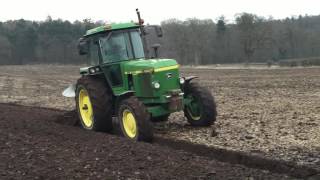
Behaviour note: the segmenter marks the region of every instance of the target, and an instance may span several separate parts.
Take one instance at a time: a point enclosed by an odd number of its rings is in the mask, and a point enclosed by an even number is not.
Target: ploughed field
[[[320,68],[306,68],[284,69],[280,68],[262,69],[236,69],[182,68],[182,75],[196,75],[200,77],[197,81],[211,90],[216,99],[218,106],[218,116],[216,124],[212,127],[204,128],[195,128],[188,125],[182,113],[172,114],[168,122],[155,124],[157,130],[154,144],[133,143],[117,136],[101,133],[87,132],[75,126],[67,126],[78,117],[74,112],[75,106],[74,99],[62,97],[61,92],[70,84],[77,82],[79,66],[39,65],[28,65],[26,66],[0,66],[0,103],[0,120],[0,168],[5,170],[0,176],[5,178],[25,176],[42,178],[47,176],[61,178],[65,176],[72,178],[88,177],[99,178],[109,177],[158,178],[177,178],[181,177],[196,178],[224,178],[236,176],[246,177],[285,178],[285,176],[272,173],[278,172],[301,177],[313,176],[320,171]],[[290,168],[274,168],[262,165],[265,157],[269,164],[290,162],[285,166]],[[238,163],[273,171],[252,169],[239,165],[219,162],[215,159],[233,163]],[[210,154],[210,147],[213,152],[219,152],[219,156]],[[8,105],[8,103],[24,105],[32,107]],[[307,172],[302,170],[310,168]],[[259,165],[256,161],[262,161]]]
[[[12,105],[4,104],[0,104],[1,113],[0,116],[1,121],[0,126],[0,179],[234,179],[242,178],[267,179],[291,179],[288,176],[274,173],[264,170],[248,168],[241,165],[234,165],[217,161],[206,157],[201,157],[188,152],[178,151],[158,144],[138,143],[109,134],[92,132],[86,132],[78,127],[68,126],[60,121],[66,118],[64,111],[41,108]]]

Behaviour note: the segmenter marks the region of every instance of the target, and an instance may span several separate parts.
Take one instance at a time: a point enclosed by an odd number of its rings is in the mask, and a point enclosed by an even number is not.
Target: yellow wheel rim
[[[81,89],[79,93],[79,108],[78,106],[80,113],[83,124],[87,127],[85,128],[91,128],[93,124],[93,111],[92,106],[87,90],[83,89]]]
[[[137,132],[137,127],[135,118],[132,112],[131,111],[126,109],[127,110],[124,110],[122,115],[122,119],[124,130],[128,137],[133,138],[136,136]]]

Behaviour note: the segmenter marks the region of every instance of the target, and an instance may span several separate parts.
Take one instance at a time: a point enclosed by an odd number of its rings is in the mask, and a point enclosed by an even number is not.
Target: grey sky
[[[320,14],[319,4],[320,6],[320,0],[265,0],[261,1],[257,0],[221,0],[217,1],[213,0],[158,0],[108,0],[28,0],[2,0],[0,7],[0,21],[23,18],[30,20],[44,20],[49,14],[53,19],[60,18],[71,21],[89,18],[95,21],[100,20],[111,22],[123,22],[132,20],[136,20],[135,8],[139,8],[145,21],[152,24],[158,24],[163,20],[171,18],[176,18],[182,20],[187,18],[194,17],[202,19],[209,18],[214,20],[221,15],[225,15],[228,20],[232,21],[236,13],[247,12],[256,14],[260,16],[271,16],[277,19],[299,14],[318,15]]]

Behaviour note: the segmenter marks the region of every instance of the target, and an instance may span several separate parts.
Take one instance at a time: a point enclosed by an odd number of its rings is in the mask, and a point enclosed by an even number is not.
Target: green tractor
[[[77,110],[81,124],[84,129],[96,131],[111,131],[116,121],[123,136],[133,140],[150,142],[153,138],[153,123],[167,120],[170,114],[174,112],[183,111],[189,123],[193,126],[210,126],[215,122],[217,114],[215,101],[209,90],[192,81],[197,76],[181,77],[179,73],[179,64],[173,59],[161,59],[157,57],[158,44],[153,45],[155,57],[148,57],[149,51],[146,41],[146,28],[153,29],[158,38],[162,36],[162,31],[160,26],[144,26],[138,10],[137,11],[139,22],[135,23],[131,22],[125,23],[104,25],[87,31],[85,35],[80,39],[78,47],[80,55],[86,55],[89,66],[80,69],[81,78],[79,78],[76,84],[69,87],[62,94],[68,97],[75,97]]]

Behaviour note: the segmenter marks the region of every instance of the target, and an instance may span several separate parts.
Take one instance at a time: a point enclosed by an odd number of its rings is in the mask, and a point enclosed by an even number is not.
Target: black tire
[[[121,130],[121,132],[123,136],[136,141],[140,141],[151,142],[153,138],[153,125],[151,121],[150,120],[150,113],[147,112],[147,109],[144,104],[140,101],[134,96],[129,97],[129,98],[122,100],[119,106],[118,113],[119,123]],[[133,115],[135,120],[136,128],[136,133],[134,137],[128,137],[130,136],[126,133],[123,121],[123,113],[125,110],[129,110]]]
[[[99,131],[109,132],[113,129],[112,124],[112,93],[108,87],[106,81],[101,78],[93,76],[84,76],[77,80],[76,93],[76,106],[78,114],[80,119],[80,123],[83,128],[88,130]],[[93,122],[92,126],[88,127],[84,124],[79,108],[79,93],[81,89],[87,90],[92,107],[93,113]]]
[[[185,106],[184,111],[184,113],[189,123],[193,126],[209,126],[213,124],[216,120],[217,113],[215,100],[211,93],[207,88],[203,87],[202,87],[197,83],[191,82],[186,84],[184,88],[185,93],[185,97],[191,96],[195,99],[199,106],[201,110],[200,111],[200,116],[196,119],[190,114],[191,112],[189,111],[187,106]]]
[[[168,121],[170,114],[166,115],[165,115],[157,117],[152,117],[152,122],[161,122]]]

